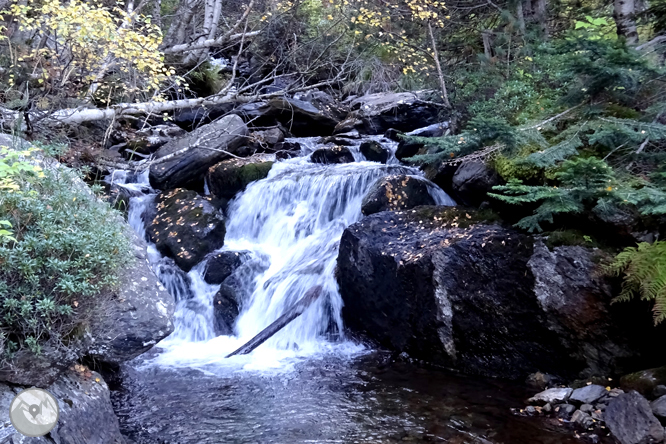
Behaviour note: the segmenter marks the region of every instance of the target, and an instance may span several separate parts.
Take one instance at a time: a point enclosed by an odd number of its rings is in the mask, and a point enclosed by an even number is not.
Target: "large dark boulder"
[[[331,148],[321,148],[314,151],[311,156],[311,160],[313,163],[328,164],[337,164],[354,162],[354,158],[350,150],[345,147],[336,146]]]
[[[110,398],[108,386],[99,374],[82,366],[77,365],[66,371],[53,383],[45,387],[57,400],[59,411],[59,419],[53,430],[47,436],[38,438],[27,438],[15,430],[7,418],[5,426],[0,428],[0,443],[24,443],[95,444],[125,444],[127,440],[121,435],[118,420],[114,413]],[[0,385],[0,409],[7,415],[13,399],[19,392],[28,387]]]
[[[613,288],[609,279],[597,270],[595,263],[601,258],[591,250],[580,246],[561,246],[550,249],[539,240],[535,245],[533,254],[527,264],[529,271],[534,277],[533,293],[547,317],[547,327],[558,335],[559,340],[570,352],[570,357],[581,363],[585,363],[585,372],[579,376],[587,376],[607,374],[610,370],[617,371],[622,363],[634,355],[633,349],[612,316],[610,310],[610,302],[613,297]]]
[[[399,142],[395,154],[396,158],[401,161],[407,158],[411,157],[416,156],[419,152],[424,146],[422,143],[414,141],[413,139],[407,138],[402,137]]]
[[[369,140],[361,143],[359,150],[368,161],[377,162],[385,164],[390,157],[390,151],[386,148],[382,146],[379,142],[373,140]]]
[[[605,312],[609,304],[603,284],[595,281],[591,250],[566,247],[551,253],[531,237],[482,219],[487,215],[448,207],[417,207],[412,210],[372,214],[346,229],[340,243],[337,278],[344,304],[343,317],[349,327],[391,349],[472,374],[522,379],[532,372],[540,371],[565,377],[610,372],[619,358],[631,355],[632,351],[618,335]]]
[[[664,441],[664,428],[659,422],[652,412],[650,405],[647,400],[634,390],[630,392],[621,394],[615,398],[608,404],[603,417],[606,424],[615,438],[622,444],[637,444],[660,443]]]
[[[161,147],[155,154],[157,161],[150,167],[150,183],[154,188],[163,190],[184,187],[200,186],[208,168],[228,157],[225,151],[233,154],[236,150],[246,143],[247,127],[240,117],[233,115],[229,115],[195,130],[183,137],[174,140]],[[175,154],[175,156],[164,161],[158,160]]]
[[[393,175],[382,177],[375,182],[363,199],[362,204],[362,214],[368,215],[384,211],[395,211],[408,209],[423,205],[435,205],[435,201],[428,191],[427,183],[423,179],[402,174],[404,175]]]
[[[147,234],[158,250],[163,254],[172,258],[183,270],[187,271],[203,260],[206,255],[223,246],[226,229],[223,215],[211,197],[201,196],[194,191],[182,189],[177,189],[158,195],[156,199],[157,214],[151,224],[147,229]]]
[[[468,162],[463,162],[457,169],[452,178],[451,191],[452,197],[460,203],[470,206],[478,206],[488,199],[487,193],[492,191],[492,187],[501,183],[499,175],[493,170],[480,161],[470,161]]]
[[[363,134],[382,134],[392,128],[399,131],[406,132],[428,125],[437,123],[441,120],[439,116],[442,108],[429,100],[431,94],[427,91],[416,91],[414,92],[390,93],[378,93],[367,95],[354,99],[350,104],[351,111],[345,120],[339,123],[335,130],[336,134],[355,130]]]
[[[224,199],[231,199],[238,193],[244,190],[249,183],[257,180],[264,179],[268,174],[275,160],[275,156],[268,154],[260,154],[245,158],[234,158],[223,161],[213,166],[208,170],[207,181],[210,191],[214,196]]]
[[[204,280],[211,285],[216,285],[221,284],[239,267],[250,257],[250,252],[246,251],[223,251],[214,253],[208,257],[204,274]]]
[[[145,242],[128,229],[128,235],[132,237],[135,261],[120,272],[119,283],[116,288],[99,298],[103,302],[90,321],[88,329],[91,345],[86,355],[99,363],[115,366],[131,359],[145,352],[173,331],[172,317],[175,309],[174,297],[160,283],[148,264]]]

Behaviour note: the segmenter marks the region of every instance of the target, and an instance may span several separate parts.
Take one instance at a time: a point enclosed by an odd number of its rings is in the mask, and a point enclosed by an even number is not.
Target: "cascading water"
[[[240,314],[235,326],[235,337],[214,337],[212,299],[220,286],[208,285],[203,279],[206,263],[200,264],[186,275],[176,267],[170,259],[161,257],[153,245],[149,246],[151,263],[157,275],[178,302],[175,320],[176,328],[173,334],[160,344],[164,351],[155,360],[162,365],[193,366],[223,364],[225,355],[254,336],[281,315],[315,285],[323,286],[322,296],[299,317],[255,351],[252,366],[274,365],[286,357],[308,355],[330,349],[334,343],[349,351],[350,343],[345,343],[341,315],[342,302],[334,276],[339,240],[345,228],[361,218],[361,201],[373,183],[380,177],[391,174],[408,174],[420,177],[419,170],[401,166],[392,155],[387,165],[365,161],[357,146],[350,148],[357,162],[337,165],[312,164],[308,156],[317,146],[314,138],[298,139],[304,156],[275,163],[267,178],[253,183],[230,203],[228,210],[227,232],[222,250],[247,251],[258,265],[236,276],[236,283],[246,291],[239,291]],[[128,218],[133,228],[144,236],[147,210],[154,197],[152,193],[132,196]],[[131,183],[121,174],[125,186],[134,191],[147,191],[148,178],[145,173]],[[455,203],[441,190],[430,183],[431,193],[439,205],[451,205]],[[226,361],[240,360],[247,367],[249,362],[247,357],[235,357]],[[396,144],[387,144],[393,151]]]
[[[386,366],[388,355],[367,350],[344,339],[340,315],[342,303],[334,277],[339,240],[345,227],[361,218],[361,200],[376,179],[392,173],[419,174],[417,170],[400,166],[393,157],[388,165],[366,162],[356,147],[352,149],[356,162],[342,165],[318,165],[309,162],[309,155],[317,146],[315,139],[300,139],[303,157],[276,163],[266,179],[252,183],[227,208],[227,232],[223,250],[237,251],[245,261],[229,278],[242,307],[232,336],[215,336],[213,300],[220,286],[205,283],[206,260],[186,274],[149,244],[149,259],[158,277],[176,299],[175,331],[148,353],[121,367],[121,384],[110,393],[122,432],[137,444],[176,443],[186,444],[255,443],[369,443],[434,442],[574,444],[579,440],[566,434],[565,428],[538,423],[538,419],[512,415],[507,406],[521,405],[529,391],[501,381],[484,382],[476,378],[462,378],[400,362]],[[249,355],[224,358],[278,317],[313,285],[322,285],[325,294],[300,317]],[[131,196],[128,218],[133,228],[143,236],[151,218],[155,191],[150,188],[147,174],[134,175],[118,171],[113,177],[124,196]],[[453,204],[444,192],[430,183],[430,191],[438,204]]]

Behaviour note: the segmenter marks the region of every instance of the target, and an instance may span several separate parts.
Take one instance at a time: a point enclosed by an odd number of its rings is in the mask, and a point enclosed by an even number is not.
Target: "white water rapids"
[[[161,366],[194,367],[215,373],[220,369],[231,367],[249,369],[283,368],[296,357],[311,356],[331,351],[350,354],[359,352],[363,347],[346,340],[341,317],[342,303],[334,275],[340,238],[345,228],[361,218],[361,201],[377,178],[391,174],[407,174],[422,177],[417,169],[400,166],[393,156],[388,165],[365,161],[357,147],[350,147],[357,162],[335,165],[312,164],[308,156],[317,146],[314,138],[296,140],[302,145],[302,157],[276,162],[267,178],[252,183],[228,205],[226,222],[227,232],[222,250],[250,252],[252,259],[235,273],[235,281],[239,287],[240,314],[234,327],[234,336],[215,336],[213,325],[213,298],[220,285],[208,285],[203,279],[206,263],[201,263],[186,275],[177,270],[171,260],[160,255],[153,245],[149,245],[151,265],[164,285],[178,301],[174,333],[158,345],[162,350],[152,362]],[[224,357],[257,334],[281,315],[315,285],[323,286],[322,296],[299,317],[248,356]],[[117,171],[112,177],[116,183],[132,190],[134,196],[130,202],[129,222],[140,235],[145,236],[144,214],[157,193],[149,188],[147,172],[138,177]],[[439,205],[454,205],[453,201],[440,189],[430,183],[431,193]],[[395,144],[382,140],[383,145],[395,150]]]

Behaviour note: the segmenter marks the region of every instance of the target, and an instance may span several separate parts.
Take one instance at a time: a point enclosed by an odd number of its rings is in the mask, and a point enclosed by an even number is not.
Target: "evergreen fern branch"
[[[628,302],[638,295],[644,300],[653,301],[653,312],[655,325],[666,320],[666,241],[659,241],[652,244],[641,243],[636,247],[627,248],[617,255],[614,261],[606,267],[606,272],[615,276],[623,275],[624,279],[621,293],[612,302]]]

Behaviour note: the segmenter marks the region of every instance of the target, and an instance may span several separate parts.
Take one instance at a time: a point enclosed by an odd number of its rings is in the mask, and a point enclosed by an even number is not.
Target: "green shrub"
[[[617,255],[613,263],[607,267],[607,271],[615,276],[624,275],[624,280],[622,290],[619,296],[615,298],[614,302],[629,301],[639,294],[642,300],[654,302],[653,312],[655,325],[666,319],[666,241],[659,241],[652,244],[646,243],[641,243],[636,247],[627,248]]]
[[[7,173],[3,183],[12,185],[0,188],[0,219],[9,233],[0,239],[0,333],[6,342],[3,359],[24,347],[38,354],[44,342],[66,345],[77,326],[84,324],[90,312],[99,301],[98,296],[117,281],[117,272],[129,259],[129,243],[116,212],[97,199],[73,171],[63,168],[50,168],[44,171],[21,159],[30,156],[32,152],[24,151],[19,153],[0,147],[0,170]]]

